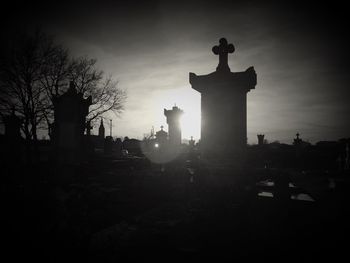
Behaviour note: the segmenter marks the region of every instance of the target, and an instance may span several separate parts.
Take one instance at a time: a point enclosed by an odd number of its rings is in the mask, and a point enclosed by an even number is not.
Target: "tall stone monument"
[[[103,141],[105,138],[105,130],[103,122],[103,119],[101,118],[99,129],[98,135],[100,139],[101,138]]]
[[[220,158],[229,157],[233,155],[238,156],[243,152],[246,147],[247,141],[247,109],[246,98],[247,92],[255,88],[257,81],[256,73],[253,67],[248,68],[245,72],[231,72],[228,63],[228,54],[233,53],[235,49],[232,44],[228,44],[226,38],[221,38],[218,46],[214,46],[212,50],[214,54],[219,56],[219,63],[215,72],[205,75],[198,76],[193,73],[189,73],[189,80],[192,88],[201,93],[201,148],[202,156],[207,158],[218,157]]]
[[[54,98],[53,102],[54,108],[53,138],[56,155],[56,160],[60,162],[71,163],[81,160],[84,152],[84,131],[86,127],[86,117],[89,111],[89,107],[92,102],[92,97],[84,98],[82,93],[77,92],[73,82],[71,82],[69,88],[66,93]]]
[[[183,110],[182,110],[176,106],[172,106],[174,107],[170,110],[168,110],[164,109],[164,115],[165,115],[167,119],[167,123],[169,127],[168,129],[169,135],[169,142],[170,146],[180,146],[181,144],[181,130],[180,119],[183,113]]]

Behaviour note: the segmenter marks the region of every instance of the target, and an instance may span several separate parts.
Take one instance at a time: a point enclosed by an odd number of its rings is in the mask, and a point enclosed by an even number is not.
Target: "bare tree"
[[[68,82],[73,81],[78,92],[83,94],[85,98],[92,96],[92,104],[89,109],[89,113],[86,120],[92,122],[97,118],[108,112],[112,112],[117,115],[121,114],[124,108],[124,104],[127,96],[125,91],[118,88],[117,85],[117,81],[113,80],[112,76],[105,77],[103,71],[97,69],[96,65],[97,60],[84,57],[70,59],[67,50],[60,49],[45,67],[42,78],[42,84],[46,92],[48,101],[44,116],[48,126],[53,120],[53,98],[62,95],[68,88]]]
[[[76,85],[77,91],[83,93],[84,97],[92,96],[93,100],[87,120],[92,121],[98,117],[108,112],[112,112],[118,115],[123,111],[123,106],[126,99],[126,92],[117,87],[117,82],[113,80],[111,76],[105,77],[103,71],[97,69],[95,59],[84,58],[70,58],[68,50],[54,43],[53,38],[48,36],[42,32],[38,31],[33,35],[24,34],[8,45],[8,49],[1,55],[0,66],[0,115],[8,114],[14,107],[17,113],[23,120],[23,129],[26,139],[37,141],[37,128],[47,128],[53,121],[53,98],[61,95],[67,90],[69,81],[73,81]]]
[[[8,114],[11,109],[15,108],[17,113],[23,120],[23,131],[27,140],[33,139],[35,142],[37,139],[37,128],[44,118],[43,112],[47,106],[47,99],[45,89],[41,84],[43,65],[47,64],[51,58],[59,48],[53,43],[52,39],[38,31],[31,35],[24,34],[20,36],[9,44],[7,49],[1,54],[0,65],[0,110],[1,114]]]
[[[73,81],[76,86],[78,92],[83,93],[84,97],[92,96],[92,104],[87,118],[90,122],[94,120],[105,113],[112,112],[118,116],[123,111],[126,98],[126,92],[117,87],[117,81],[113,80],[112,76],[104,77],[104,72],[96,68],[96,60],[82,57],[77,59],[73,59],[69,68],[68,78]]]

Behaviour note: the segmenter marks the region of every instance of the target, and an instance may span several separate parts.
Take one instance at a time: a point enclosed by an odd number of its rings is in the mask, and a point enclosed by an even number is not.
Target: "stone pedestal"
[[[217,159],[222,160],[226,159],[241,158],[244,154],[247,142],[247,111],[246,98],[247,92],[255,88],[256,82],[256,74],[253,66],[242,72],[231,72],[227,64],[227,54],[233,52],[234,48],[232,44],[228,45],[226,39],[220,39],[220,45],[213,48],[213,52],[221,57],[216,71],[207,75],[198,76],[193,73],[189,73],[189,80],[192,88],[201,93],[201,148],[202,158],[209,160]]]

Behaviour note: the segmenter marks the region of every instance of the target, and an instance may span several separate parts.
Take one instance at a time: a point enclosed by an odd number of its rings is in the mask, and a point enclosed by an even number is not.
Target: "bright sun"
[[[155,109],[158,113],[157,114],[156,125],[164,125],[166,131],[168,127],[167,127],[166,123],[166,118],[163,113],[163,109],[171,109],[175,104],[184,111],[184,113],[180,121],[182,130],[182,139],[190,139],[192,135],[194,139],[197,140],[200,138],[200,121],[201,117],[200,110],[200,94],[189,87],[185,87],[187,88],[182,88],[165,90],[160,92],[158,90],[157,95]],[[155,131],[159,129],[158,127],[155,127]]]

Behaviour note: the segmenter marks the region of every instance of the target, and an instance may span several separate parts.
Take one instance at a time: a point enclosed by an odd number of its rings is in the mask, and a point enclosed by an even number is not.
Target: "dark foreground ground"
[[[33,261],[48,262],[124,262],[130,260],[160,259],[165,262],[199,261],[208,260],[213,262],[242,260],[258,259],[263,262],[271,260],[301,262],[314,262],[318,259],[337,261],[349,252],[349,200],[350,174],[325,172],[301,173],[293,171],[219,168],[207,167],[194,169],[182,162],[165,166],[153,165],[142,159],[132,159],[123,161],[100,159],[91,164],[57,166],[46,164],[29,167],[4,167],[4,182],[1,187],[2,257],[11,259],[5,262]],[[315,201],[296,200],[289,198],[292,192],[307,192]],[[260,180],[275,181],[275,186],[257,185]],[[259,191],[272,192],[274,197],[258,196]],[[294,188],[287,187],[292,181]]]

